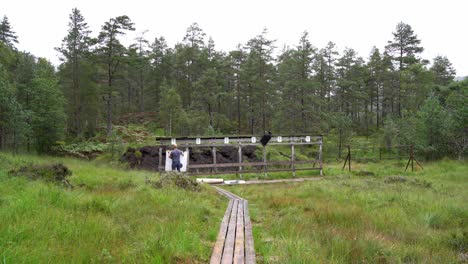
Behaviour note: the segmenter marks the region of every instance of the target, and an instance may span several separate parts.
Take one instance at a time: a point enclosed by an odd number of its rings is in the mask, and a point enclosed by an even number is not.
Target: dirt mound
[[[42,180],[48,182],[53,182],[62,184],[68,187],[72,187],[67,178],[72,175],[72,172],[64,165],[60,163],[55,164],[39,165],[33,165],[23,166],[18,169],[11,170],[9,173],[12,176],[16,176],[25,177],[32,180]]]
[[[167,146],[146,146],[138,149],[130,148],[122,155],[120,160],[129,164],[131,168],[137,168],[157,171],[159,164],[159,148],[162,148],[162,167],[165,163]],[[212,148],[189,148],[190,154],[189,164],[212,164],[213,162]],[[238,163],[238,149],[234,146],[217,147],[216,160],[218,164],[227,163]],[[245,146],[243,149],[243,161],[252,162],[262,161],[256,155],[256,146]],[[224,170],[228,171],[234,168],[220,168],[217,170]]]

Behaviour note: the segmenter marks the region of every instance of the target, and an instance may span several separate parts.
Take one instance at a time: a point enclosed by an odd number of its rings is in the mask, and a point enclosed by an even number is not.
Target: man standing
[[[182,165],[180,161],[180,156],[182,155],[183,157],[183,153],[181,150],[177,149],[177,144],[173,144],[173,149],[170,153],[169,158],[172,159],[172,170],[176,170],[176,168],[179,173],[180,171],[180,167],[181,169]]]

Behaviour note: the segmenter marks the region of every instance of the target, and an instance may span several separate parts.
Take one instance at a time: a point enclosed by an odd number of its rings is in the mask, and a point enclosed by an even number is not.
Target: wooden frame
[[[288,171],[292,171],[295,178],[297,170],[319,170],[321,175],[323,175],[323,163],[322,159],[323,141],[323,136],[296,135],[294,136],[287,136],[273,137],[267,145],[263,146],[259,143],[252,143],[252,136],[234,137],[227,139],[231,144],[225,144],[226,137],[192,138],[156,138],[161,145],[159,153],[162,153],[162,148],[169,145],[175,141],[180,149],[185,148],[188,152],[190,148],[211,148],[213,162],[205,164],[189,164],[187,161],[187,172],[191,175],[218,174],[237,174],[242,178],[242,173],[258,173],[263,172],[267,178],[269,172]],[[289,161],[267,161],[268,146],[287,145],[291,146],[291,156]],[[227,163],[218,163],[216,159],[217,147],[232,147],[238,149],[238,157],[237,162]],[[242,159],[242,149],[247,146],[258,146],[262,148],[262,161],[256,162],[244,162]],[[296,146],[308,146],[306,145],[318,146],[317,155],[314,159],[304,160],[300,161],[296,160]],[[289,168],[268,168],[273,165],[289,165]],[[161,155],[158,170],[160,171],[164,170]],[[233,168],[233,170],[219,171],[218,168]],[[198,169],[208,169],[212,169],[208,172],[199,172]],[[300,167],[295,166],[305,164],[309,164],[312,166]],[[254,170],[245,168],[253,168],[260,167],[260,169]],[[258,137],[254,142],[260,142]],[[190,156],[186,159],[190,161]]]

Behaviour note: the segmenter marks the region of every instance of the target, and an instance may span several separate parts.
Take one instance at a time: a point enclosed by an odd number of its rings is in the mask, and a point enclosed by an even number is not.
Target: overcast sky
[[[113,16],[128,15],[136,25],[136,31],[128,35],[123,43],[130,43],[138,33],[147,30],[146,37],[151,40],[156,36],[164,36],[171,47],[182,40],[188,26],[196,21],[207,35],[213,37],[217,49],[227,51],[234,49],[239,43],[243,44],[260,33],[265,27],[269,30],[268,38],[277,40],[275,45],[280,49],[285,45],[294,46],[298,41],[302,32],[308,30],[311,42],[318,48],[323,48],[329,40],[335,42],[340,52],[347,46],[358,51],[359,55],[367,59],[372,47],[376,46],[382,51],[388,40],[392,40],[392,34],[398,22],[402,21],[412,26],[425,49],[422,57],[431,60],[438,55],[447,56],[457,71],[457,76],[468,76],[468,0],[446,0],[442,1],[426,0],[343,0],[302,1],[296,0],[281,1],[237,0],[233,1],[211,0],[146,1],[136,0],[93,0],[1,0],[0,9],[0,16],[7,15],[20,41],[18,48],[48,59],[58,65],[58,55],[54,48],[60,46],[61,41],[67,33],[68,17],[74,7],[80,9],[95,37],[103,23]]]

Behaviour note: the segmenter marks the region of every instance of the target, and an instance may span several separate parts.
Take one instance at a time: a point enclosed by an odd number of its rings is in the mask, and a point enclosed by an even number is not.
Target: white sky
[[[19,38],[18,49],[28,51],[37,56],[44,57],[58,65],[58,55],[54,48],[60,46],[62,38],[67,34],[68,17],[74,7],[80,9],[95,37],[99,31],[102,24],[110,18],[127,14],[136,25],[136,31],[131,33],[123,43],[130,43],[140,31],[149,30],[145,35],[151,42],[157,36],[164,36],[170,47],[182,40],[188,26],[196,21],[207,35],[213,37],[217,49],[227,51],[234,49],[238,43],[244,44],[267,28],[269,32],[268,38],[277,40],[276,45],[280,50],[285,44],[292,46],[296,44],[304,30],[309,31],[310,40],[315,47],[323,48],[329,40],[336,43],[340,53],[346,46],[358,51],[359,55],[367,59],[371,49],[375,45],[382,51],[388,40],[392,40],[392,34],[398,22],[402,21],[410,25],[421,40],[425,50],[422,56],[426,59],[432,60],[437,54],[447,56],[457,71],[457,76],[468,76],[468,17],[466,13],[468,6],[468,0],[446,0],[442,1],[426,0],[334,0],[310,1],[291,0],[287,1],[245,0],[226,1],[220,0],[179,0],[175,1],[109,0],[0,0],[0,16],[7,15],[12,26]]]

